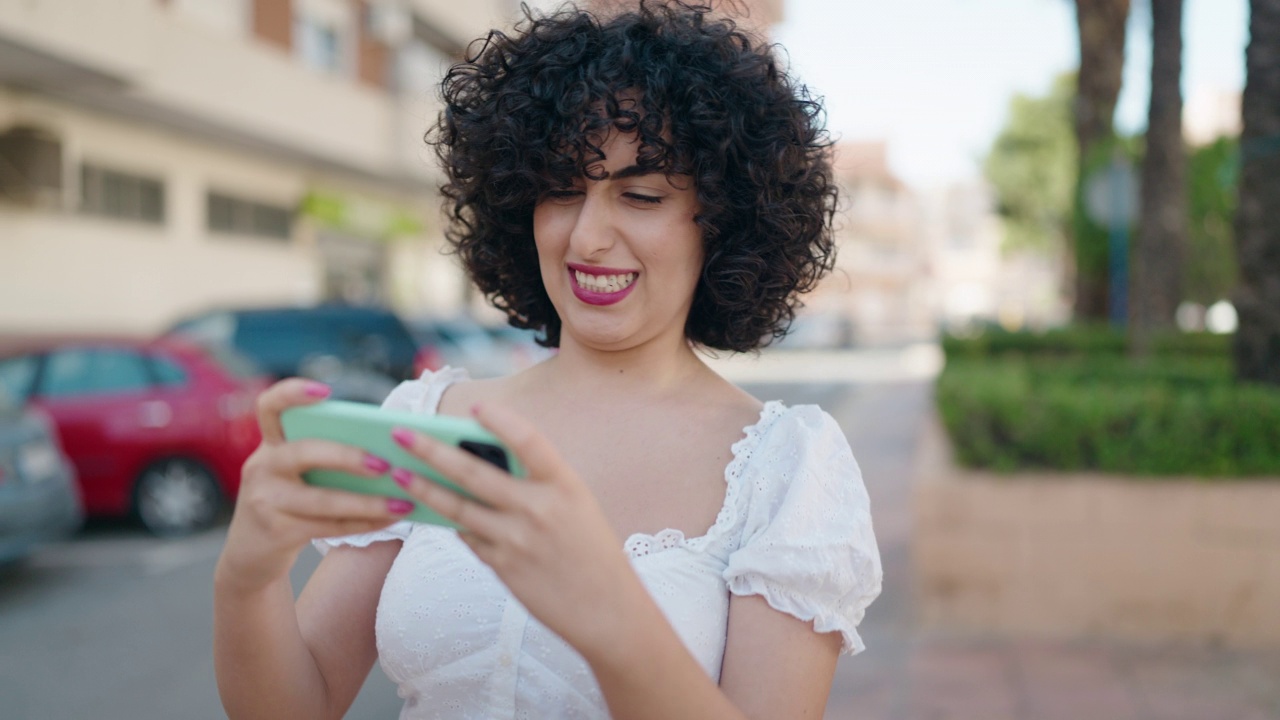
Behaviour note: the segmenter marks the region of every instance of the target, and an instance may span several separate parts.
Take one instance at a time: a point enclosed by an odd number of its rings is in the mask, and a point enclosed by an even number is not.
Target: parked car
[[[21,406],[0,388],[0,565],[22,559],[42,543],[72,534],[82,523],[83,511],[74,467],[59,445],[56,430],[48,417],[36,408]]]
[[[555,355],[557,349],[544,347],[537,343],[538,331],[517,328],[507,324],[486,326],[485,330],[492,335],[499,344],[507,348],[507,353],[511,358],[512,370],[517,371],[538,363]]]
[[[436,348],[440,354],[444,365],[467,369],[472,378],[485,378],[503,376],[513,371],[512,360],[509,347],[501,343],[481,325],[464,316],[444,318],[421,318],[409,322],[410,330],[420,344]]]
[[[207,346],[232,348],[261,367],[273,379],[294,376],[310,377],[332,384],[335,398],[379,403],[398,382],[418,376],[424,369],[439,369],[445,361],[434,347],[417,343],[397,314],[382,308],[340,305],[322,305],[313,307],[273,307],[214,310],[185,319],[175,324],[165,335],[186,338]]]
[[[260,440],[255,411],[256,397],[267,382],[251,365],[225,352],[218,356],[199,346],[173,339],[154,340],[100,339],[38,340],[0,351],[0,385],[21,403],[46,413],[56,426],[61,445],[74,464],[86,513],[90,516],[134,514],[153,534],[168,535],[189,533],[213,524],[225,499],[234,499],[239,489],[240,467]]]
[[[467,369],[472,378],[498,377],[522,370],[553,355],[556,350],[541,347],[535,342],[536,331],[518,329],[507,325],[484,325],[464,315],[444,318],[434,317],[419,318],[409,322],[410,330],[421,344],[437,348],[446,365]]]

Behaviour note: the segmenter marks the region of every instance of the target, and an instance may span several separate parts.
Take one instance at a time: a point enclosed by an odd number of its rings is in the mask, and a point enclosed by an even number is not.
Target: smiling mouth
[[[620,292],[631,286],[637,277],[637,273],[631,273],[600,275],[595,275],[576,270],[572,272],[576,282],[581,288],[593,292],[606,294]]]

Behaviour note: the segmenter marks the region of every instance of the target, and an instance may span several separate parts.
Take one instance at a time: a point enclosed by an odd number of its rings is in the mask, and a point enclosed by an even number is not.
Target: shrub
[[[1230,361],[1224,356],[1159,357],[1137,364],[1115,354],[1096,357],[1002,353],[996,356],[950,355],[937,384],[937,403],[961,464],[1004,471],[1026,468],[1103,471],[1145,475],[1192,475],[1213,476],[1280,475],[1280,390],[1266,385],[1236,384],[1232,379]]]
[[[1124,331],[1107,325],[1076,325],[1040,332],[1011,332],[996,328],[990,328],[976,334],[947,335],[941,340],[947,358],[1017,355],[1054,356],[1123,356],[1128,348]],[[1155,336],[1152,345],[1152,354],[1157,357],[1183,356],[1226,357],[1230,351],[1231,336],[1200,332],[1196,333],[1169,332]]]

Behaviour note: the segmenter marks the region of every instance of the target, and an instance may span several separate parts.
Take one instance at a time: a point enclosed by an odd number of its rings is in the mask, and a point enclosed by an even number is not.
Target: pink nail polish
[[[323,383],[315,382],[309,382],[305,388],[305,392],[309,397],[323,398],[328,397],[331,392],[331,388]]]
[[[392,471],[391,475],[394,481],[401,487],[407,489],[412,481],[412,474],[407,470],[403,468],[397,468]]]
[[[413,432],[405,428],[396,428],[392,430],[391,435],[396,442],[403,447],[408,448],[412,447],[414,440]]]
[[[379,473],[386,473],[391,467],[390,463],[385,459],[372,455],[365,454],[363,462],[364,466],[370,470]]]
[[[398,498],[389,498],[387,501],[387,508],[392,514],[401,515],[407,514],[413,510],[414,504],[410,501]]]

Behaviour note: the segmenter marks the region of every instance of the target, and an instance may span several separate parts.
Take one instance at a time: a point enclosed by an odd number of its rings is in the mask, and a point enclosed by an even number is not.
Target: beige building
[[[434,95],[443,69],[471,39],[515,16],[515,0],[112,0],[28,0],[0,3],[0,332],[153,332],[183,314],[213,305],[338,299],[386,301],[409,313],[460,305],[464,282],[449,258],[443,257],[435,163],[421,138],[437,110]]]
[[[1186,141],[1193,146],[1202,146],[1213,142],[1223,136],[1238,137],[1242,130],[1241,106],[1242,94],[1240,90],[1228,90],[1203,87],[1198,87],[1189,94],[1183,110],[1183,130]]]
[[[981,181],[951,184],[921,194],[923,242],[928,256],[927,276],[937,321],[944,328],[961,329],[975,325],[997,323],[1010,330],[1026,328],[1039,329],[1060,325],[1069,320],[1070,310],[1063,288],[1064,271],[1062,258],[1038,251],[1009,251],[1004,248],[1003,234],[992,191]]]
[[[932,332],[931,295],[925,272],[927,263],[920,219],[921,207],[916,194],[892,173],[888,165],[888,148],[884,142],[841,142],[835,149],[835,175],[842,191],[841,207],[836,220],[837,268],[806,302],[805,314],[847,319],[856,341],[863,344],[894,343],[927,336]]]
[[[959,329],[978,324],[997,323],[1009,328],[1044,327],[1065,323],[1070,311],[1062,291],[1062,259],[1035,252],[1008,252],[1003,246],[1003,234],[990,190],[980,180],[917,191],[906,185],[889,169],[887,144],[880,142],[842,142],[836,147],[835,172],[844,197],[837,221],[837,268],[807,302],[806,313],[831,325],[831,318],[846,318],[858,345],[894,344],[930,338],[943,328]]]

